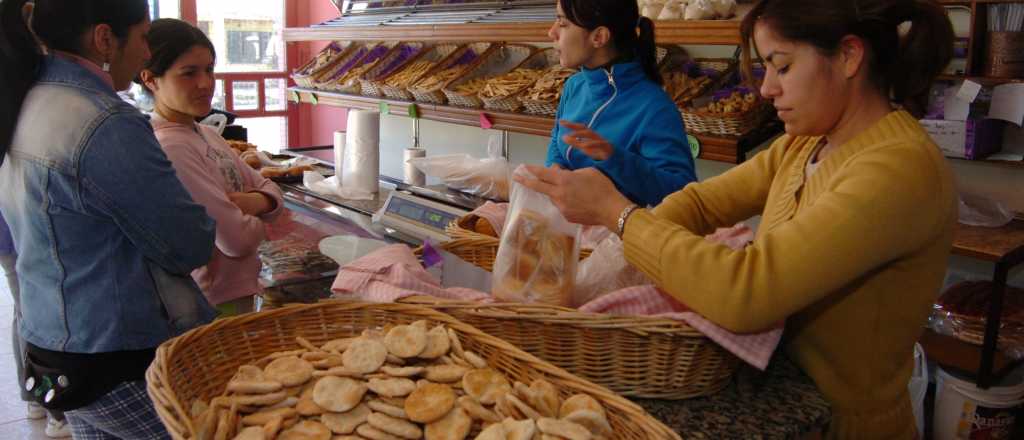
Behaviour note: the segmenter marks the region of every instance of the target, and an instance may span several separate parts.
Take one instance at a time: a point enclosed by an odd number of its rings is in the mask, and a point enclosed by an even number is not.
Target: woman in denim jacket
[[[0,81],[10,94],[0,99],[0,188],[0,208],[15,237],[21,301],[20,335],[27,344],[26,366],[35,397],[47,408],[65,410],[75,438],[168,439],[145,390],[144,374],[159,344],[187,329],[212,319],[213,312],[188,274],[210,260],[215,224],[182,186],[144,116],[118,98],[116,91],[126,89],[149,56],[145,37],[150,23],[146,0],[3,1],[0,5]]]

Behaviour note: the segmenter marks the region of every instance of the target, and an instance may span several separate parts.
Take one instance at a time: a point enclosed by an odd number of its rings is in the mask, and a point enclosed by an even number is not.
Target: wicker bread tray
[[[294,71],[291,77],[299,87],[313,88],[318,77],[334,67],[344,56],[355,47],[351,44],[347,44],[336,42],[331,42],[315,57],[310,60],[302,66]]]
[[[461,47],[447,58],[443,60],[420,79],[406,89],[416,101],[437,104],[445,104],[448,100],[442,90],[449,84],[463,77],[464,73],[472,71],[476,66],[488,59],[491,54],[501,46],[489,43],[472,43]]]
[[[425,76],[438,65],[446,61],[451,55],[465,46],[452,43],[442,43],[433,46],[426,50],[415,60],[411,60],[401,71],[397,71],[383,80],[380,85],[380,89],[385,96],[393,99],[414,100],[414,95],[407,90],[408,86],[414,84]],[[419,63],[425,63],[427,69],[421,73],[410,74],[409,70]],[[406,77],[400,80],[402,76]]]
[[[483,103],[485,109],[509,112],[515,112],[523,105],[518,96],[529,88],[537,81],[535,77],[531,82],[511,91],[506,94],[491,96],[482,93],[477,96]],[[519,69],[527,69],[543,71],[549,67],[554,66],[559,64],[558,53],[554,48],[547,48],[536,51],[529,57],[525,59],[511,71],[513,72]]]
[[[332,339],[357,336],[365,329],[373,329],[425,320],[432,325],[442,324],[457,333],[464,347],[482,356],[490,366],[512,379],[528,383],[537,378],[543,378],[555,385],[563,398],[575,393],[586,393],[598,400],[607,410],[609,421],[617,439],[677,439],[681,438],[635,404],[599,386],[584,380],[518,349],[507,342],[487,334],[446,314],[428,308],[406,304],[379,304],[339,301],[326,301],[316,304],[291,305],[271,311],[249,314],[221,320],[193,330],[161,345],[146,375],[148,392],[161,419],[174,439],[184,440],[196,437],[196,427],[190,417],[188,408],[198,399],[208,400],[222,392],[226,384],[240,365],[254,363],[272,353],[295,348],[295,337],[300,336],[318,346]]]
[[[396,45],[389,53],[358,79],[360,83],[360,94],[372,97],[384,97],[382,86],[387,79],[416,61],[426,53],[429,47],[421,42],[403,42]]]
[[[459,86],[475,79],[491,77],[507,73],[517,67],[537,50],[534,46],[519,44],[505,44],[495,49],[484,59],[470,70],[466,75],[451,82],[442,89],[449,103],[456,106],[476,108],[482,107],[485,103],[474,93],[461,93],[456,90]]]

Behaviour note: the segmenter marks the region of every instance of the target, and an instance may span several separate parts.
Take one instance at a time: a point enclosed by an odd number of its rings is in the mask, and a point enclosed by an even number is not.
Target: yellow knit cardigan
[[[917,121],[905,111],[894,111],[824,158],[809,179],[804,169],[820,137],[781,137],[766,151],[719,176],[690,185],[666,198],[656,209],[636,211],[627,221],[624,238],[626,258],[666,291],[707,318],[734,332],[754,332],[786,320],[784,350],[813,380],[832,405],[833,416],[827,437],[859,439],[913,438],[915,430],[907,388],[913,366],[912,351],[939,290],[945,272],[956,219],[956,199],[953,179],[947,163]],[[753,244],[738,252],[706,241],[701,236],[759,214],[763,217]]]

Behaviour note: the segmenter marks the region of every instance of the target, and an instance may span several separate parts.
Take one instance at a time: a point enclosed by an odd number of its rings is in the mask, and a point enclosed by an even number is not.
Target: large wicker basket
[[[476,232],[466,226],[465,222],[474,216],[471,214],[460,218],[446,227],[446,235],[452,239],[445,243],[445,246],[457,248],[459,252],[454,252],[463,259],[488,271],[492,271],[498,248],[500,244],[500,238]],[[592,253],[592,249],[580,248],[580,260],[587,257]]]
[[[389,41],[376,44],[368,44],[366,47],[366,53],[360,58],[350,65],[347,71],[338,72],[327,81],[327,89],[349,94],[360,94],[361,86],[359,79],[366,71],[370,70],[382,60],[387,58],[403,43],[396,41]],[[358,73],[361,69],[364,73]]]
[[[726,386],[739,364],[739,359],[684,322],[660,318],[637,316],[618,316],[581,312],[574,309],[542,304],[460,302],[424,296],[405,298],[403,302],[430,306],[456,317],[572,373],[626,396],[665,399],[683,399],[715,393]],[[490,272],[495,259],[489,248],[480,246],[471,238],[462,238],[439,244],[440,248]]]
[[[463,73],[471,71],[478,65],[485,61],[500,45],[488,43],[471,43],[462,47],[441,62],[407,89],[416,101],[443,105],[448,101],[442,89],[449,84],[461,78]],[[433,86],[424,86],[424,80],[449,69],[457,69],[453,78]],[[462,64],[460,68],[458,63],[464,61],[466,57],[473,57],[472,61]]]
[[[335,57],[334,61],[327,67],[318,72],[312,79],[312,87],[318,89],[329,90],[333,89],[333,81],[352,67],[363,57],[370,48],[376,46],[376,43],[351,42],[342,53]]]
[[[433,46],[423,52],[421,56],[416,60],[411,60],[409,64],[404,68],[408,69],[418,61],[431,63],[431,67],[425,72],[409,79],[408,84],[414,84],[428,74],[438,65],[447,61],[452,54],[461,50],[465,46],[452,43],[442,43]],[[407,87],[393,85],[391,80],[396,78],[400,73],[397,71],[381,82],[380,87],[381,92],[386,96],[393,99],[410,100],[414,100],[414,95],[407,90]]]
[[[497,48],[465,75],[450,83],[442,89],[449,103],[456,106],[478,108],[482,107],[484,103],[476,93],[470,94],[464,94],[454,91],[459,85],[478,78],[496,76],[510,72],[533,54],[537,49],[533,46],[521,44],[506,44]]]
[[[530,83],[510,92],[509,94],[500,96],[488,97],[481,95],[479,97],[486,109],[509,112],[516,112],[523,104],[519,96],[524,92],[530,89],[535,81],[531,81]],[[535,52],[529,57],[524,60],[512,70],[523,68],[543,71],[549,67],[559,64],[558,52],[553,48],[545,48]]]
[[[758,103],[750,111],[721,114],[708,112],[692,107],[688,107],[680,109],[687,132],[707,134],[730,137],[741,137],[761,126],[764,121],[772,116],[772,106],[768,100],[759,99]]]
[[[359,335],[363,329],[410,323],[417,320],[428,320],[432,325],[443,324],[458,333],[465,346],[484,357],[490,365],[513,379],[528,383],[534,379],[543,377],[557,386],[563,397],[577,393],[587,393],[600,401],[608,410],[609,420],[618,439],[680,439],[678,436],[635,404],[603,388],[572,375],[450,316],[428,308],[405,304],[379,304],[339,301],[327,301],[316,304],[292,305],[276,310],[245,315],[221,320],[193,330],[161,345],[147,373],[147,389],[158,413],[173,438],[182,440],[194,438],[195,428],[187,410],[196,399],[208,400],[221,394],[227,382],[240,365],[254,362],[271,353],[295,348],[295,336],[301,336],[318,345],[332,339]]]
[[[339,61],[355,47],[351,44],[341,44],[337,42],[330,42],[321,52],[295,71],[290,76],[298,86],[308,88],[313,88],[318,77],[336,66]]]
[[[387,78],[397,73],[417,60],[426,53],[429,48],[423,42],[404,42],[397,45],[383,58],[376,63],[373,68],[369,70],[358,79],[360,86],[360,94],[372,97],[380,97],[385,96],[382,87]]]

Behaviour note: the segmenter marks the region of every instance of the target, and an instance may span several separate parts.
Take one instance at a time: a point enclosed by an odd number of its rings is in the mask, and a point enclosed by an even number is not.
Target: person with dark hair
[[[0,209],[15,238],[20,292],[20,335],[26,343],[26,386],[35,400],[48,409],[64,410],[75,438],[169,439],[146,392],[144,375],[159,343],[213,318],[214,312],[188,274],[209,260],[214,238],[214,225],[201,206],[192,201],[157,142],[145,117],[118,97],[116,91],[126,89],[150,55],[145,38],[151,23],[146,0],[4,0],[0,5],[0,77],[9,93],[0,99],[0,188],[4,188]]]
[[[259,290],[258,277],[261,265],[257,251],[266,236],[265,222],[273,221],[283,210],[283,196],[278,186],[247,165],[214,130],[195,121],[211,112],[214,87],[215,48],[205,34],[189,23],[172,18],[153,21],[148,38],[152,56],[136,81],[143,85],[144,91],[153,97],[154,109],[151,121],[157,138],[185,186],[196,201],[205,207],[208,213],[216,222],[216,244],[210,263],[193,271],[192,275],[211,304],[217,305],[223,316],[254,311],[254,296]]]
[[[656,65],[653,21],[641,16],[636,2],[617,0],[559,0],[556,9],[556,21],[547,34],[553,41],[563,67],[581,70],[566,81],[559,104],[545,165],[570,170],[594,167],[607,175],[619,190],[635,203],[654,206],[669,194],[696,180],[694,159],[690,150],[680,113],[670,98],[660,87],[662,80]],[[581,145],[573,145],[567,137],[571,132]],[[598,139],[610,139],[610,143],[594,143]]]
[[[636,207],[604,175],[593,170],[570,171],[531,167],[538,179],[518,181],[548,195],[570,221],[608,226],[623,236],[626,259],[654,280],[665,292],[722,327],[740,333],[764,330],[786,320],[784,350],[814,381],[833,407],[827,438],[911,439],[917,434],[908,386],[913,367],[913,350],[942,283],[957,216],[953,175],[941,152],[908,109],[914,109],[952,56],[953,30],[943,8],[932,0],[761,0],[742,21],[741,33],[748,65],[752,45],[767,67],[760,93],[772,101],[787,131],[764,152],[716,177],[685,187],[651,210]],[[703,240],[705,234],[756,215],[763,217],[752,244],[737,250]]]

